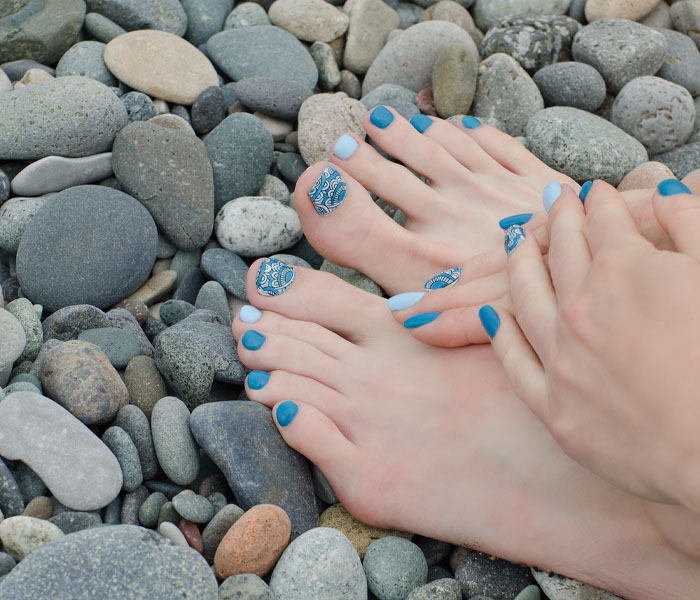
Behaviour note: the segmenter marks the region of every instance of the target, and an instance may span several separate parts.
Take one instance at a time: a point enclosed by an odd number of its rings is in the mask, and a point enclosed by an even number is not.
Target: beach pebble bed
[[[247,265],[262,255],[330,272],[376,295],[383,291],[365,275],[326,261],[306,241],[293,202],[294,185],[307,166],[327,158],[336,139],[348,131],[363,138],[362,117],[374,107],[386,104],[408,119],[419,113],[449,118],[469,113],[520,138],[539,159],[580,182],[599,177],[625,190],[652,186],[669,176],[681,178],[700,167],[700,3],[695,0],[347,0],[258,0],[13,0],[0,9],[0,598],[7,600],[118,598],[133,600],[297,600],[462,600],[611,600],[617,597],[579,582],[407,532],[372,528],[349,515],[320,471],[283,442],[266,407],[246,400],[242,385],[248,371],[238,358],[230,320],[245,302]]]

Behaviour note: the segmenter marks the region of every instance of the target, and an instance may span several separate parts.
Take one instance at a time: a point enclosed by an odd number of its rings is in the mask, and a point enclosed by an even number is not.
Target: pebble
[[[98,12],[127,30],[159,30],[170,32],[176,36],[184,36],[187,26],[187,17],[179,0],[152,0],[145,2],[130,0],[86,0],[88,12]]]
[[[15,82],[14,87],[15,90],[34,84],[51,80],[52,76],[45,71],[40,69],[29,69],[19,81]]]
[[[213,564],[218,578],[224,579],[233,575],[252,573],[261,577],[268,573],[275,565],[290,541],[291,524],[286,512],[277,506],[266,504],[262,504],[253,507],[236,520],[219,544]]]
[[[120,515],[120,522],[123,524],[138,525],[138,513],[140,505],[146,500],[149,494],[149,490],[145,486],[140,486],[136,490],[123,494]]]
[[[585,8],[585,17],[589,23],[602,18],[616,18],[627,19],[633,21],[637,21],[649,14],[659,4],[659,0],[587,0]]]
[[[45,496],[37,496],[27,503],[22,515],[47,520],[53,515],[53,506],[49,498]]]
[[[0,459],[0,509],[5,516],[9,517],[21,514],[25,508],[23,497],[20,489],[12,473],[2,459]]]
[[[271,24],[266,11],[261,5],[255,2],[245,2],[238,5],[230,12],[225,21],[224,25],[224,29],[235,29],[243,27],[259,26]]]
[[[406,600],[461,600],[462,596],[461,587],[455,579],[449,578],[442,578],[420,586],[415,588],[406,596]]]
[[[403,600],[415,588],[426,583],[428,567],[426,560],[420,549],[410,541],[400,537],[389,536],[373,541],[367,549],[363,561],[363,566],[367,579],[369,589],[380,600]]]
[[[102,436],[102,440],[112,453],[116,456],[123,474],[123,489],[127,492],[131,492],[137,489],[143,483],[143,477],[137,448],[127,433],[121,427],[113,426],[107,429]]]
[[[6,310],[0,308],[0,348],[0,371],[7,367],[11,367],[14,362],[23,354],[26,344],[26,335],[21,323],[15,316]]]
[[[16,254],[22,237],[28,225],[33,219],[36,214],[44,205],[48,197],[21,197],[17,196],[10,199],[0,207],[0,250],[12,255]]]
[[[13,88],[12,83],[9,78],[1,68],[0,70],[0,93],[10,92]]]
[[[205,251],[202,256],[201,267],[208,276],[222,285],[227,292],[247,301],[246,286],[246,278],[248,267],[246,263],[236,254],[224,248],[216,248]]]
[[[532,574],[546,596],[551,600],[567,600],[573,598],[576,600],[621,600],[618,596],[584,583],[552,573],[532,568],[531,570]]]
[[[336,504],[339,502],[330,484],[325,476],[317,466],[312,464],[312,477],[314,486],[314,490],[316,494],[321,500],[327,504]],[[286,257],[287,255],[278,255],[270,258],[277,258],[289,264],[293,264]],[[311,268],[307,262],[305,265],[299,265]],[[285,256],[285,259],[279,258],[281,256]],[[304,259],[296,259],[300,261]]]
[[[646,151],[642,144],[611,123],[595,115],[571,107],[552,107],[540,111],[532,117],[527,126],[527,136],[532,152],[547,164],[578,181],[603,179],[614,185],[618,184],[627,173],[640,164],[648,160]]]
[[[97,41],[82,41],[72,46],[61,58],[56,67],[56,77],[73,76],[79,76],[88,77],[102,83],[107,86],[117,86],[118,82],[107,67],[102,57],[104,52],[105,44]]]
[[[590,112],[595,112],[602,104],[606,96],[606,84],[599,72],[588,64],[570,61],[572,62],[562,62],[546,66],[537,71],[533,76],[533,80],[537,85],[547,106],[569,106]]]
[[[124,381],[129,393],[129,403],[141,409],[146,416],[150,420],[153,408],[158,401],[167,394],[166,387],[153,359],[146,356],[137,356],[130,361],[126,368],[124,375]]]
[[[58,310],[45,319],[42,324],[44,335],[44,344],[37,362],[48,348],[46,342],[52,339],[62,341],[77,339],[82,331],[93,328],[109,327],[110,323],[105,313],[94,306],[84,304],[82,305],[71,305]],[[35,374],[40,375],[40,370]]]
[[[152,411],[151,422],[153,441],[158,461],[163,471],[170,480],[181,485],[188,485],[196,478],[199,471],[199,454],[189,427],[190,413],[185,404],[176,397],[166,396],[158,401]]]
[[[243,509],[234,504],[228,504],[217,512],[204,529],[202,533],[204,548],[204,555],[209,563],[213,563],[217,549],[222,540],[226,534],[234,524],[244,513]]]
[[[4,552],[0,552],[0,582],[4,575],[8,574],[16,565],[16,561],[8,554]],[[271,596],[270,598],[265,600],[273,600]]]
[[[463,4],[450,0],[441,0],[436,3],[430,5],[420,16],[419,22],[430,20],[441,20],[451,22],[459,26],[467,32],[472,38],[477,48],[479,48],[484,38],[484,34],[476,26],[471,15],[467,10]]]
[[[660,32],[640,24],[623,19],[606,18],[598,20],[582,28],[576,36],[572,45],[572,53],[575,60],[589,64],[598,70],[604,79],[610,92],[616,94],[632,79],[646,75],[654,75],[661,67],[666,55],[667,45],[665,37]]]
[[[700,92],[700,53],[697,46],[686,35],[667,29],[660,29],[667,42],[667,52],[661,69],[657,72],[657,76],[675,83],[684,87],[694,96],[698,96]]]
[[[323,0],[275,0],[268,10],[268,16],[272,24],[282,28],[301,40],[310,42],[317,41],[330,42],[344,34],[348,27],[349,17],[342,11]]]
[[[131,301],[140,302],[148,306],[151,306],[168,295],[175,287],[177,279],[177,272],[170,270],[166,270],[156,274],[151,277],[139,288],[125,299]]]
[[[353,73],[346,69],[342,69],[340,72],[341,76],[341,82],[337,90],[346,93],[350,98],[357,99],[361,98],[361,84],[357,76]]]
[[[165,325],[170,326],[182,320],[191,314],[195,310],[195,306],[183,300],[171,299],[164,302],[159,309],[159,316]]]
[[[185,132],[195,136],[195,133],[190,124],[190,123],[183,118],[171,113],[164,114],[160,114],[150,119],[149,122],[166,128]]]
[[[670,13],[670,6],[665,2],[659,2],[656,8],[645,17],[638,22],[649,27],[655,27],[669,29],[673,28],[673,25]]]
[[[185,34],[185,38],[196,47],[206,43],[209,38],[223,29],[226,18],[232,7],[233,2],[230,0],[180,0],[187,17],[187,29]]]
[[[283,142],[287,135],[289,135],[294,129],[293,124],[289,122],[257,112],[253,115],[260,120],[272,136],[274,142]]]
[[[161,492],[156,491],[150,494],[148,497],[139,508],[138,515],[139,522],[145,527],[152,528],[157,528],[159,514],[161,509],[168,501],[167,497]]]
[[[201,554],[203,554],[203,542],[197,525],[189,520],[183,518],[178,525],[178,527],[183,534],[189,546]]]
[[[158,515],[158,528],[163,523],[172,523],[176,525],[180,523],[181,517],[175,510],[171,501],[169,501],[162,505]]]
[[[460,44],[448,44],[441,49],[436,58],[432,74],[432,86],[435,109],[440,117],[445,118],[458,114],[465,114],[469,112],[476,89],[478,70],[478,64],[474,56]]]
[[[235,83],[233,89],[238,99],[250,109],[282,119],[296,120],[302,102],[314,94],[310,88],[302,84],[288,79],[264,77],[247,77]]]
[[[197,134],[206,134],[219,124],[227,115],[226,107],[222,90],[217,86],[210,86],[201,92],[194,102],[191,109],[191,118],[192,126]]]
[[[110,19],[96,12],[90,12],[86,14],[84,24],[85,29],[98,41],[106,44],[114,38],[126,33],[126,30],[115,23]]]
[[[263,182],[255,196],[266,196],[271,197],[285,204],[288,204],[290,193],[285,183],[281,179],[269,174],[264,177]]]
[[[301,156],[295,152],[285,152],[277,157],[276,165],[281,175],[289,182],[294,184],[307,168],[307,164]]]
[[[286,600],[305,600],[312,598],[319,600],[335,600],[340,597],[346,600],[367,600],[367,580],[359,558],[355,550],[346,537],[332,528],[318,527],[306,532],[292,541],[280,558],[272,573],[269,586],[273,594]]]
[[[222,286],[217,281],[209,281],[202,286],[195,301],[195,309],[209,310],[220,316],[226,325],[230,325],[232,321],[227,299],[226,292]]]
[[[46,543],[62,538],[64,534],[57,526],[45,520],[24,516],[13,516],[0,521],[0,539],[4,549],[17,561],[21,561],[31,553]]]
[[[540,588],[536,585],[530,585],[523,589],[513,600],[541,600],[541,592]]]
[[[655,156],[653,160],[661,162],[669,167],[678,179],[682,179],[690,173],[700,167],[700,141],[680,146],[670,151]]]
[[[174,509],[184,518],[194,523],[201,523],[206,524],[214,517],[214,510],[210,501],[205,497],[195,494],[186,494],[182,493],[174,496],[172,500]]]
[[[48,519],[48,521],[59,528],[66,535],[90,528],[102,525],[102,521],[100,517],[93,513],[86,512],[66,511]]]
[[[114,328],[120,329],[128,333],[135,339],[139,349],[138,353],[152,358],[154,351],[153,347],[133,314],[124,308],[116,308],[109,311],[107,314],[110,326]],[[137,355],[133,353],[132,357]],[[130,357],[127,364],[131,359]]]
[[[328,91],[333,89],[339,85],[341,78],[339,67],[332,46],[323,42],[314,42],[309,51],[313,59],[318,70],[319,76],[318,86],[322,89]]]
[[[184,535],[177,525],[168,521],[164,521],[158,525],[157,531],[164,537],[177,546],[184,548],[190,548]]]
[[[461,563],[454,574],[462,589],[463,595],[468,598],[477,594],[482,594],[490,597],[494,600],[511,600],[524,588],[534,583],[532,576],[528,567],[520,566],[479,552],[473,551]]]
[[[670,15],[674,26],[676,30],[687,35],[700,47],[700,3],[696,0],[685,0],[681,1],[675,1],[670,8]]]
[[[30,59],[20,59],[0,64],[0,67],[12,82],[20,80],[27,70],[35,68],[42,69],[52,76],[55,76],[55,69]]]
[[[170,263],[168,268],[175,271],[178,276],[176,281],[176,285],[180,284],[185,274],[192,268],[200,266],[202,251],[198,248],[191,251],[178,250]]]
[[[564,15],[569,8],[570,0],[476,0],[472,12],[476,25],[484,32],[505,18],[514,15]]]
[[[146,121],[156,116],[157,112],[153,103],[149,96],[140,92],[129,92],[120,97],[121,102],[123,103],[127,111],[129,123],[140,121]]]
[[[107,328],[89,329],[84,331],[79,334],[78,339],[93,344],[102,350],[114,368],[119,369],[125,368],[131,359],[140,354],[140,349],[138,340],[129,332],[123,329],[114,327],[105,327]]]
[[[10,194],[11,186],[9,178],[4,171],[0,170],[0,206],[9,198]]]
[[[667,166],[662,163],[654,161],[650,161],[641,164],[630,171],[623,179],[617,187],[618,191],[624,191],[638,189],[655,188],[661,181],[675,177],[673,173]]]
[[[343,66],[358,76],[366,73],[374,60],[384,46],[389,32],[397,28],[399,24],[399,17],[397,12],[382,0],[353,0],[349,12],[349,23],[343,57]]]
[[[275,600],[275,599],[267,584],[259,577],[253,574],[239,574],[227,578],[219,587],[219,600]],[[0,565],[0,573],[3,571]]]
[[[428,567],[434,566],[444,561],[449,558],[454,548],[454,545],[446,542],[423,536],[415,536],[412,540],[422,551],[427,561]]]

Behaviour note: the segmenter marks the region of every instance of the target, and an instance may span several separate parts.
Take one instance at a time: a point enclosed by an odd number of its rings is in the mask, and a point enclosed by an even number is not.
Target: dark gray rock
[[[698,96],[700,92],[700,52],[692,39],[681,33],[668,29],[660,29],[667,42],[667,52],[660,70],[658,71],[657,76],[668,80],[684,87],[694,96]]]
[[[434,566],[448,558],[454,549],[454,545],[446,542],[418,535],[416,535],[412,540],[422,551],[427,561],[428,567]]]
[[[201,266],[203,270],[209,277],[217,282],[229,293],[243,300],[248,301],[246,290],[246,278],[248,270],[248,265],[236,254],[224,248],[213,248],[205,251],[202,256]]]
[[[193,304],[196,300],[197,294],[205,282],[204,273],[199,267],[192,267],[186,271],[173,295],[173,299],[180,300]]]
[[[176,247],[170,243],[166,237],[159,233],[158,242],[157,259],[172,258],[177,251]]]
[[[138,451],[135,445],[127,433],[120,427],[116,426],[112,426],[105,431],[102,437],[103,442],[118,459],[123,476],[123,489],[129,493],[135,490],[143,483],[143,474],[141,468]]]
[[[133,314],[123,307],[110,310],[107,314],[107,318],[110,326],[121,329],[131,334],[137,340],[140,350],[139,354],[151,357],[153,356],[154,350],[152,345]]]
[[[213,563],[216,550],[221,541],[230,528],[244,513],[243,509],[234,504],[228,504],[218,511],[203,530],[202,535],[204,547],[204,555],[209,563]]]
[[[172,500],[174,509],[184,518],[192,522],[200,524],[208,523],[214,517],[214,509],[210,501],[206,498],[197,494],[177,494]]]
[[[226,325],[230,325],[232,321],[226,293],[222,285],[215,281],[209,281],[203,285],[198,294],[195,304],[196,309],[210,310],[220,316]]]
[[[115,424],[124,430],[130,437],[137,450],[143,477],[146,480],[154,478],[157,474],[158,470],[158,465],[149,422],[148,418],[142,410],[137,406],[133,404],[128,404],[120,409],[115,420]]]
[[[465,598],[469,598],[477,594],[482,594],[497,600],[512,600],[523,588],[535,583],[528,567],[520,566],[473,550],[466,558],[457,569],[455,576],[462,588],[462,592]]]
[[[160,529],[160,525],[165,522],[169,522],[178,525],[182,518],[175,510],[171,501],[169,501],[162,505],[158,515],[158,526]]]
[[[206,43],[209,38],[216,33],[220,32],[223,28],[226,17],[231,9],[231,4],[229,0],[180,0],[187,17],[187,29],[184,37],[191,43],[196,46]]]
[[[679,147],[665,153],[654,156],[653,160],[661,162],[667,165],[678,179],[682,179],[691,172],[700,168],[700,142],[694,142]]]
[[[301,155],[295,152],[285,152],[277,157],[276,165],[283,177],[292,184],[296,184],[296,182],[306,169],[308,165],[306,164]]]
[[[533,75],[533,79],[537,85],[547,106],[569,106],[590,112],[594,112],[601,106],[606,96],[606,84],[599,72],[588,64],[575,62],[562,62],[546,66],[539,70]]]
[[[170,500],[176,495],[180,493],[186,489],[183,485],[179,485],[170,481],[152,480],[145,482],[146,489],[152,492],[158,491],[162,493]]]
[[[48,519],[49,522],[57,526],[64,534],[68,534],[102,525],[102,520],[96,514],[87,512],[65,511]]]
[[[86,0],[88,12],[95,12],[103,15],[128,31],[144,29],[154,29],[166,31],[182,37],[187,29],[187,16],[182,6],[178,0],[151,0],[147,2],[136,0]]]
[[[24,509],[25,505],[21,491],[12,473],[4,462],[0,457],[0,510],[5,518],[20,515]]]
[[[157,112],[151,98],[146,94],[139,92],[129,92],[119,97],[126,109],[128,116],[128,122],[146,121],[156,116]]]
[[[181,321],[191,314],[195,309],[194,305],[182,300],[171,299],[164,302],[161,306],[159,312],[160,318],[167,326],[171,326]]]
[[[9,198],[10,194],[11,186],[10,179],[4,171],[0,170],[0,206]],[[0,282],[3,280],[0,276]]]
[[[168,395],[157,402],[152,412],[151,421],[153,440],[158,461],[165,474],[175,483],[181,485],[189,485],[197,476],[200,466],[198,449],[195,443],[189,428],[190,412],[181,400]]]
[[[139,521],[144,527],[153,528],[157,527],[158,523],[158,517],[161,509],[168,501],[167,497],[161,492],[152,492],[144,503],[140,506],[138,514]]]
[[[452,578],[453,574],[448,570],[443,567],[437,565],[435,566],[429,567],[428,571],[427,582],[429,583],[436,580],[448,578]],[[461,598],[461,586],[459,589],[460,596],[457,598]]]
[[[292,120],[296,119],[302,103],[313,94],[312,89],[305,85],[286,78],[256,77],[247,77],[235,83],[233,90],[238,99],[250,109],[282,119]]]
[[[186,272],[193,267],[199,267],[202,253],[200,248],[191,251],[187,251],[180,249],[178,250],[170,263],[169,268],[177,273],[176,286],[180,283]]]
[[[99,347],[105,354],[112,365],[117,369],[123,369],[132,358],[141,354],[139,343],[135,336],[123,329],[114,327],[105,327],[107,328],[91,329],[85,330],[79,334],[78,339],[89,342]]]
[[[191,120],[192,126],[196,133],[200,135],[207,133],[216,127],[227,115],[226,107],[223,93],[220,87],[210,86],[201,92],[194,102],[191,109]]]
[[[118,496],[104,508],[104,524],[109,525],[117,525],[121,523],[121,518],[122,498]]]
[[[19,460],[13,470],[13,474],[22,494],[23,499],[26,505],[35,497],[47,495],[48,489],[41,479],[32,469]]]
[[[5,575],[11,571],[17,564],[15,560],[8,554],[4,552],[0,552],[0,579]]]
[[[44,320],[42,324],[43,329],[44,343],[52,339],[63,341],[77,339],[81,332],[89,329],[109,327],[110,323],[106,314],[94,306],[85,304],[67,306],[58,310]],[[40,356],[44,353],[45,345],[40,352]]]

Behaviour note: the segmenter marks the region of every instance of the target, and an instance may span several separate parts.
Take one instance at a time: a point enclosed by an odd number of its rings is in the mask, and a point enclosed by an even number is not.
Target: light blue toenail
[[[548,213],[555,202],[560,196],[562,192],[562,185],[558,182],[549,182],[545,187],[543,191],[543,203],[545,209]]]
[[[257,290],[259,294],[267,296],[276,296],[285,292],[292,283],[295,277],[295,270],[289,265],[279,260],[271,258],[265,258],[261,264],[258,273],[256,281]]]
[[[482,122],[478,118],[471,116],[465,116],[462,120],[463,126],[468,129],[474,129],[480,126]]]
[[[503,219],[499,221],[499,226],[504,230],[508,229],[511,225],[522,225],[530,221],[533,215],[532,213],[524,213],[522,214],[514,215]]]
[[[525,234],[523,228],[518,225],[513,225],[506,230],[504,243],[506,254],[509,255],[525,240]]]
[[[457,282],[460,278],[462,269],[458,267],[454,267],[446,270],[430,278],[424,285],[425,289],[429,291],[446,287]]]
[[[285,427],[289,425],[295,417],[298,412],[298,408],[297,404],[291,401],[284,401],[277,407],[276,414],[277,421],[281,427]]]
[[[258,370],[252,370],[248,375],[246,379],[249,388],[254,390],[258,390],[263,388],[267,383],[271,375],[267,372]]]
[[[392,311],[403,310],[413,306],[422,299],[426,292],[406,292],[393,296],[387,300],[387,307]]]
[[[390,125],[394,118],[392,113],[386,107],[382,106],[375,107],[370,115],[370,120],[372,124],[379,128],[384,129]]]
[[[343,134],[337,141],[333,149],[333,154],[341,159],[346,160],[352,156],[359,146],[358,142],[351,136],[347,134]]]
[[[251,324],[255,323],[261,318],[262,314],[258,309],[250,305],[244,305],[239,312],[239,316],[241,320],[246,323]]]
[[[309,191],[309,196],[315,208],[319,215],[327,215],[335,211],[344,199],[347,191],[347,186],[344,180],[338,171],[333,166],[327,166]]]
[[[241,341],[244,347],[249,350],[254,351],[258,350],[264,344],[266,337],[262,334],[254,330],[248,330],[243,334]]]
[[[664,196],[668,196],[678,194],[692,194],[691,190],[687,186],[681,182],[675,179],[667,179],[658,184],[657,188],[660,194]]]
[[[418,132],[422,133],[426,130],[431,126],[433,122],[431,118],[423,114],[419,113],[415,115],[409,120],[411,124]]]
[[[442,313],[436,312],[428,312],[426,313],[421,313],[413,316],[409,318],[404,321],[404,327],[408,329],[418,328],[435,320]]]
[[[582,186],[579,195],[580,200],[584,203],[585,203],[586,198],[594,182],[590,181],[586,181]]]

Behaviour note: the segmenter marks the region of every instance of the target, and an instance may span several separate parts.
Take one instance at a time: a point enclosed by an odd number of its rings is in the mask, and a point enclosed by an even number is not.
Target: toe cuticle
[[[268,383],[270,376],[268,372],[257,370],[252,370],[248,375],[246,379],[247,384],[250,389],[257,390],[261,389]]]
[[[258,309],[250,305],[244,305],[239,312],[239,317],[242,322],[249,324],[254,324],[261,318],[262,314]]]
[[[248,330],[242,335],[241,341],[244,347],[249,350],[254,351],[258,350],[265,343],[266,337],[262,334],[254,330]]]
[[[260,295],[267,296],[276,296],[280,295],[286,291],[294,281],[296,273],[293,267],[277,259],[269,258],[265,258],[262,262],[259,268],[256,281],[257,290]]]
[[[387,308],[392,311],[404,310],[413,306],[416,304],[425,296],[426,292],[406,292],[391,297],[387,301]]]
[[[372,111],[370,115],[370,122],[378,128],[383,129],[390,125],[394,118],[393,114],[386,107],[382,106],[376,106]]]
[[[277,421],[281,427],[285,427],[289,425],[296,416],[298,412],[298,406],[295,402],[289,401],[284,401],[277,407],[276,414]]]
[[[409,318],[404,321],[404,327],[408,329],[412,329],[417,328],[432,322],[440,316],[441,312],[429,312],[425,313],[421,313],[413,316]]]
[[[347,189],[347,185],[340,173],[333,167],[329,165],[323,169],[321,174],[309,191],[309,196],[318,214],[323,216],[331,213],[337,209],[346,196]],[[347,135],[354,142],[355,140]]]
[[[457,282],[461,275],[462,269],[459,267],[453,267],[442,272],[432,277],[425,282],[424,286],[427,291],[444,288]]]

